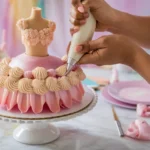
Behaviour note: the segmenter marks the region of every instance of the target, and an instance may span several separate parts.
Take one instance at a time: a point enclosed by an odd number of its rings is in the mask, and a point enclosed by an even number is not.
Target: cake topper
[[[54,22],[47,20],[43,18],[42,19],[41,9],[37,7],[33,7],[31,13],[30,17],[26,19],[22,19],[17,22],[17,25],[21,31],[22,37],[22,43],[25,45],[26,51],[25,53],[28,55],[32,56],[36,56],[41,57],[48,56],[48,50],[47,48],[49,44],[50,44],[53,39],[53,34],[55,30],[56,26]]]

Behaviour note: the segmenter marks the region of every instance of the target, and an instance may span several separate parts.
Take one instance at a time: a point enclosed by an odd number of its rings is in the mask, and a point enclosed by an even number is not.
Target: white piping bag
[[[96,26],[96,21],[94,17],[93,16],[89,10],[89,17],[87,19],[86,23],[80,27],[80,30],[74,34],[72,38],[70,47],[68,55],[67,66],[67,70],[66,74],[67,74],[71,71],[73,67],[81,58],[84,54],[78,53],[75,51],[77,45],[83,44],[83,43],[91,40],[93,36]]]

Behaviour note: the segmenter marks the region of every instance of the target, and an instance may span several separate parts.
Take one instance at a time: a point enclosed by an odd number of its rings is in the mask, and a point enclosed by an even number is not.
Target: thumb
[[[93,40],[85,43],[77,46],[76,51],[77,49],[77,52],[85,53],[89,53],[89,52],[93,51],[103,48],[107,47],[106,46],[105,42],[104,44],[104,38],[106,37],[100,37],[99,39]]]

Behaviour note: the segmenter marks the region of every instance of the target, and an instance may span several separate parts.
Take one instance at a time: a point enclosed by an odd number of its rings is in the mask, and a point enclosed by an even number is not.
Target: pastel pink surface
[[[114,83],[109,86],[108,91],[108,92],[111,96],[119,101],[125,102],[126,103],[135,104],[142,103],[146,104],[150,104],[150,85],[145,81],[124,81],[122,82]]]
[[[126,133],[127,136],[135,139],[144,140],[150,140],[150,125],[145,121],[139,120],[135,120],[135,121],[131,123]]]
[[[11,67],[19,67],[23,69],[25,71],[30,71],[37,67],[43,67],[47,69],[55,69],[61,65],[63,65],[63,63],[60,58],[53,56],[39,57],[26,55],[24,52],[23,54],[19,55],[16,57],[12,58],[12,60],[10,64]]]
[[[115,99],[109,95],[108,90],[109,86],[107,86],[101,91],[103,92],[101,92],[104,98],[106,99],[104,100],[112,104],[116,105],[120,107],[131,109],[136,109],[136,105],[134,105],[126,103],[119,101],[116,99]]]

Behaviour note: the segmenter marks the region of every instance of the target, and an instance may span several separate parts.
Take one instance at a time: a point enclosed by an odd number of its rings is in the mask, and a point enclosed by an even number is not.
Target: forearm
[[[133,61],[132,64],[130,66],[135,70],[149,83],[150,83],[150,57],[147,53],[142,50],[141,50],[137,52],[135,59],[134,63]]]
[[[150,48],[150,17],[144,17],[136,16],[116,10],[116,15],[117,18],[114,23],[113,21],[113,25],[115,29],[115,31],[116,31],[121,34],[125,35],[131,38],[137,42],[137,43],[146,48]],[[111,32],[111,29],[110,30]]]

